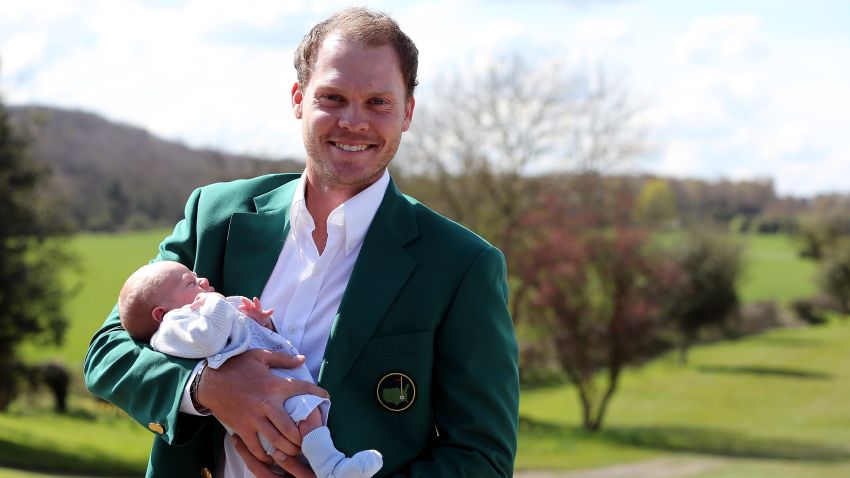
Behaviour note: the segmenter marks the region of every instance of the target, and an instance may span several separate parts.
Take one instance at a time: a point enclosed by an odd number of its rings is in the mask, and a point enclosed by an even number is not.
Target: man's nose
[[[350,103],[342,112],[339,121],[339,126],[350,131],[364,131],[368,130],[369,126],[368,120],[361,107]]]

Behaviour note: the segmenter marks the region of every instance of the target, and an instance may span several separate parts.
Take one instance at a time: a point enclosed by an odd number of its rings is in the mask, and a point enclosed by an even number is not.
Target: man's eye
[[[338,102],[342,100],[341,95],[329,94],[328,95],[324,95],[322,98],[332,102]]]
[[[374,98],[370,101],[375,105],[385,105],[389,104],[389,101],[383,98]]]

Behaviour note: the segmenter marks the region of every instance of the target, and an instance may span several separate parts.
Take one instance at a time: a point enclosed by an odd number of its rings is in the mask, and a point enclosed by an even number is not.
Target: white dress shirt
[[[274,324],[279,333],[293,344],[306,359],[306,366],[316,381],[332,325],[368,229],[382,200],[390,180],[386,169],[380,179],[333,210],[327,220],[328,238],[321,256],[311,236],[316,224],[305,206],[306,173],[298,180],[290,211],[290,230],[276,264],[260,297],[263,308],[274,308]],[[251,477],[230,439],[224,438],[224,478]],[[187,386],[181,405],[181,411],[198,415],[191,403]]]

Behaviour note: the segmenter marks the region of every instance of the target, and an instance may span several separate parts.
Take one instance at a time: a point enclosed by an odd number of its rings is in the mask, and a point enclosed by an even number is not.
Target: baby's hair
[[[120,292],[118,304],[121,324],[134,339],[148,341],[160,326],[152,317],[152,311],[163,302],[160,292],[170,276],[162,270],[167,261],[150,263],[142,267],[133,273],[125,282]]]

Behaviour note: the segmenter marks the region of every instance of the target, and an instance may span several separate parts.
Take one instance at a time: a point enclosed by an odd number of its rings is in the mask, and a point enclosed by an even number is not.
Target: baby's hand
[[[242,303],[239,307],[240,311],[241,311],[261,325],[271,330],[274,330],[271,318],[274,309],[262,310],[262,309],[259,299],[255,296],[252,301],[244,297],[242,299]]]
[[[212,296],[217,296],[223,299],[223,295],[218,293],[212,292],[205,292],[203,293],[199,293],[196,297],[194,301],[190,305],[190,309],[194,310],[198,310],[205,302],[207,297]]]

